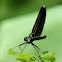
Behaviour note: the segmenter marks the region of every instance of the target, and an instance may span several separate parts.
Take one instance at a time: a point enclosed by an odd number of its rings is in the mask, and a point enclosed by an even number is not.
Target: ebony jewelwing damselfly
[[[24,38],[24,40],[25,42],[19,45],[18,44],[19,47],[22,51],[20,52],[22,53],[25,47],[28,46],[26,45],[29,44],[33,45],[33,46],[38,53],[39,55],[40,49],[32,42],[36,40],[45,39],[46,37],[46,35],[45,35],[41,37],[40,36],[42,33],[45,21],[46,15],[46,7],[43,5],[40,10],[38,16],[34,25],[32,31],[29,36]],[[20,46],[25,45],[23,44],[26,44],[25,46],[23,49],[23,50],[20,48]],[[14,48],[15,48],[15,47],[14,46]],[[13,49],[13,48],[12,47],[12,49]],[[40,56],[40,58],[41,58],[41,57]],[[17,46],[16,46],[16,47],[17,47]]]

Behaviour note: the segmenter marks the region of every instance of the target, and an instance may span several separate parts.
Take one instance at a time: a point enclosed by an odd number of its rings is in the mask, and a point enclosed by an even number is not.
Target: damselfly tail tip
[[[45,4],[44,6],[43,4],[42,8],[46,8]]]

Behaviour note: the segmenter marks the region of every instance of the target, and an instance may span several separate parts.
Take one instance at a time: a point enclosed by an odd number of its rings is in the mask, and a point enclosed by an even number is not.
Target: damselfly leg
[[[42,62],[43,62],[41,56],[40,57],[41,52],[39,48],[33,43],[31,43],[35,49],[38,53],[39,56],[38,57],[41,61]]]
[[[23,49],[20,48],[20,45],[19,47],[21,51],[21,54],[23,52],[27,45],[27,42]]]
[[[45,39],[46,37],[46,35],[44,35],[44,36],[36,38],[33,39],[36,40]]]
[[[19,47],[27,43],[28,42],[25,42],[21,44],[14,47],[14,48],[10,48],[13,49],[17,47],[19,46]]]

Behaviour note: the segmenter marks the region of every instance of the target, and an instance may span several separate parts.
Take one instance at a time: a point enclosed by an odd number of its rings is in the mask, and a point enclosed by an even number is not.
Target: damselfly
[[[45,35],[41,37],[40,36],[42,33],[45,21],[46,15],[46,7],[43,5],[40,10],[38,16],[34,25],[32,31],[29,36],[24,38],[24,40],[25,42],[19,45],[18,44],[19,47],[21,50],[21,54],[23,51],[24,49],[27,45],[28,44],[34,45],[33,46],[38,53],[39,54],[40,53],[40,49],[32,42],[36,40],[45,39],[46,37],[46,35]],[[26,44],[25,47],[24,46],[23,50],[20,48],[20,46],[24,45],[25,44]],[[15,47],[14,46],[14,48],[15,48]],[[17,47],[17,46],[16,46],[16,47]]]

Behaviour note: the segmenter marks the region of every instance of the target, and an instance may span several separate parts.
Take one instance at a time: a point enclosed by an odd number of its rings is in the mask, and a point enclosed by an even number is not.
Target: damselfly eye
[[[27,37],[26,38],[25,36],[24,41],[27,41]]]

